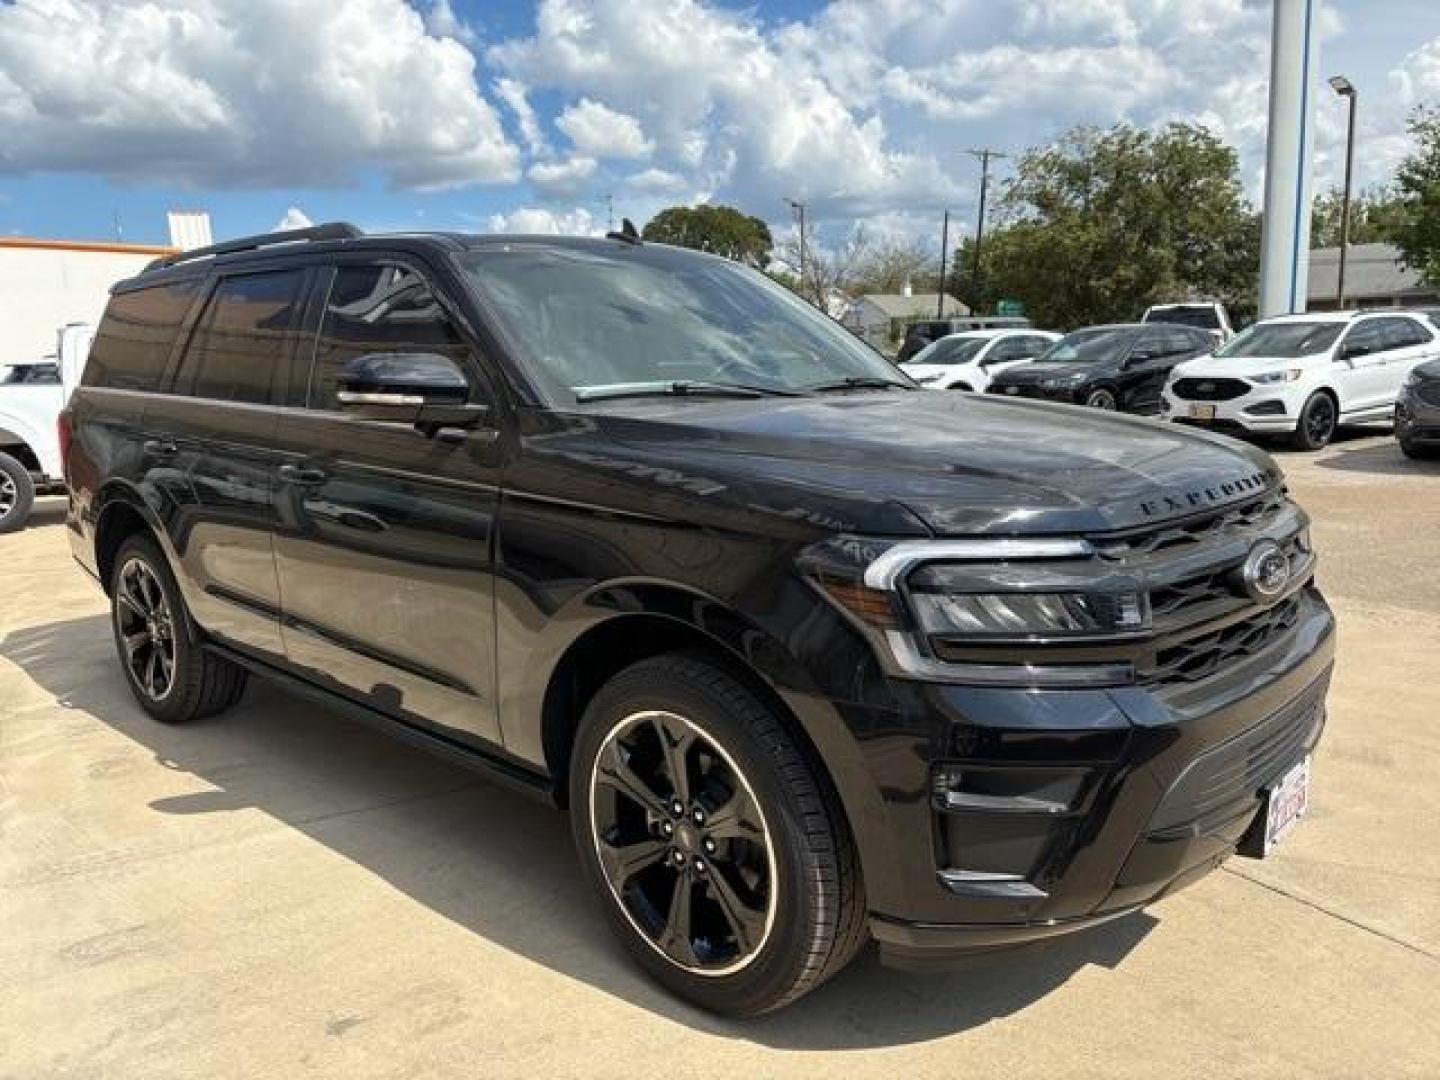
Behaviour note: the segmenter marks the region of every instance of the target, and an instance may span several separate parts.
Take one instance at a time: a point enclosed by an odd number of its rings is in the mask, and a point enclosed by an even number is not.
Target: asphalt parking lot
[[[213,1077],[781,1076],[1440,1077],[1440,464],[1405,461],[1390,438],[1353,434],[1321,454],[1281,456],[1293,490],[1313,515],[1323,583],[1340,617],[1340,657],[1309,817],[1270,861],[1237,861],[1145,913],[1064,942],[991,956],[939,977],[886,971],[871,956],[784,1014],[745,1024],[716,1020],[667,998],[626,963],[580,880],[560,816],[346,720],[253,683],[239,709],[180,729],[151,723],[131,700],[114,661],[103,597],[70,561],[57,500],[46,500],[29,530],[0,539],[0,1078]]]

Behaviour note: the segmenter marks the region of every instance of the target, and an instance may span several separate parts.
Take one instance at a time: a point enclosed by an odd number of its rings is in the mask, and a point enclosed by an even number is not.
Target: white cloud
[[[97,172],[110,177],[219,187],[350,183],[363,169],[378,168],[395,186],[424,189],[513,180],[519,173],[519,152],[506,140],[495,111],[476,88],[474,56],[458,39],[429,35],[421,14],[401,0],[351,0],[326,5],[285,0],[169,0],[164,7],[146,0],[18,0],[0,7],[0,173],[57,170]]]
[[[453,38],[467,45],[472,45],[477,41],[477,36],[473,28],[455,13],[451,0],[433,0],[424,14],[424,21],[427,32],[436,37],[448,37]]]
[[[563,213],[543,208],[523,207],[508,213],[492,214],[488,220],[489,231],[500,233],[541,234],[588,236],[599,235],[605,230],[589,210],[579,207]]]
[[[624,181],[625,186],[634,193],[644,195],[677,195],[687,189],[687,182],[684,176],[677,173],[658,168],[652,167],[628,176]]]
[[[582,98],[578,103],[565,109],[556,121],[556,125],[573,143],[577,151],[597,157],[630,159],[647,157],[654,147],[644,136],[640,123],[635,117],[617,111],[589,98]]]
[[[314,223],[302,210],[294,206],[290,206],[274,227],[274,231],[284,231],[311,227]]]
[[[528,91],[524,84],[510,78],[499,78],[495,84],[495,93],[512,112],[527,151],[531,156],[544,157],[550,155],[550,148],[544,136],[536,114],[528,99]]]
[[[596,172],[597,162],[593,157],[576,156],[562,162],[542,162],[532,165],[526,174],[539,193],[549,198],[573,198],[583,190],[586,183]]]

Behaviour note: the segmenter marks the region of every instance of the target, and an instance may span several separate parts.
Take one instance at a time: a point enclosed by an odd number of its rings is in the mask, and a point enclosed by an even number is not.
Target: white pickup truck
[[[94,333],[93,327],[79,323],[67,325],[59,331],[56,355],[39,360],[0,364],[0,534],[18,530],[27,522],[36,493],[60,490],[63,483],[57,425],[58,416],[81,375]]]

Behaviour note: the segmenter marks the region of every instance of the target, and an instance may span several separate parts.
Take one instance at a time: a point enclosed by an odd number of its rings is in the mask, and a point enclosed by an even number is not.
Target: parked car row
[[[927,388],[962,390],[1041,399],[1149,415],[1229,433],[1282,436],[1297,449],[1316,450],[1328,445],[1340,424],[1394,419],[1396,436],[1407,456],[1430,454],[1440,440],[1440,324],[1424,311],[1340,312],[1282,316],[1260,322],[1216,347],[1214,338],[1229,326],[1207,325],[1208,315],[1185,321],[1202,308],[1224,313],[1219,305],[1192,304],[1149,309],[1143,323],[1087,327],[1062,336],[1030,328],[965,331],[940,338],[903,363],[901,368]]]

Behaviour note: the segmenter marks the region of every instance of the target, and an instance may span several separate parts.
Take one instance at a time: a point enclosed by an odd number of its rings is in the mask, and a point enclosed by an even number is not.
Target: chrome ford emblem
[[[1289,560],[1273,540],[1261,540],[1253,546],[1239,570],[1239,583],[1245,594],[1258,603],[1266,605],[1274,603],[1285,591],[1291,576]]]

